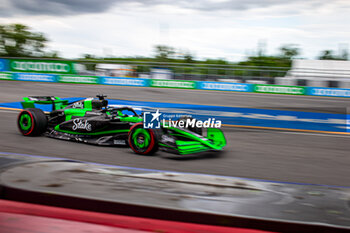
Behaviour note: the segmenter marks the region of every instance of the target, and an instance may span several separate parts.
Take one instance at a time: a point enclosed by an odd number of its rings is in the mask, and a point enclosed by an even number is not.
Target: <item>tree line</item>
[[[234,63],[228,61],[224,59],[213,59],[197,60],[191,52],[187,51],[184,52],[167,45],[156,45],[154,48],[154,56],[150,57],[107,57],[109,58],[100,57],[90,54],[85,54],[77,59],[102,60],[106,59],[113,60],[136,61],[169,62],[178,63],[193,63],[206,64],[229,65],[255,66],[278,67],[290,67],[292,59],[300,56],[301,51],[298,45],[288,44],[280,47],[278,54],[274,55],[266,55],[260,49],[254,55],[248,56],[246,60]],[[46,51],[46,44],[49,40],[43,33],[34,31],[28,26],[21,24],[8,24],[6,25],[0,25],[0,56],[7,57],[25,57],[48,58],[60,58],[58,51]],[[337,54],[332,50],[325,50],[321,51],[317,59],[326,60],[348,60],[348,53],[346,49],[343,49],[341,54]]]

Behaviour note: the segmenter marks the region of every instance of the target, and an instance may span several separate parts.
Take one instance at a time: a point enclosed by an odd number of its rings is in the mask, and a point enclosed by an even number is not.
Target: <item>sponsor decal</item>
[[[350,97],[350,89],[332,88],[321,88],[309,87],[308,90],[308,95],[319,96],[323,96],[340,97]]]
[[[174,143],[175,143],[175,139],[171,137],[169,137],[169,136],[164,134],[163,136],[162,134],[161,141],[165,143],[167,142]]]
[[[212,90],[230,91],[247,92],[251,91],[251,84],[230,83],[221,82],[198,82],[199,86],[198,84],[199,89]]]
[[[152,78],[150,87],[157,87],[174,88],[191,89],[195,89],[196,87],[196,82],[194,81],[176,80],[161,80],[153,79]]]
[[[1,72],[0,75],[0,80],[12,80],[13,78],[12,79],[12,74],[8,73],[5,73]]]
[[[114,139],[113,144],[118,145],[126,145],[126,141],[124,140],[115,140]]]
[[[144,113],[144,128],[149,128],[156,129],[161,127],[161,125],[165,128],[173,127],[182,128],[196,127],[199,128],[221,128],[222,122],[221,124],[221,120],[215,120],[215,118],[208,118],[208,119],[204,121],[195,119],[190,117],[189,115],[185,115],[185,117],[187,117],[180,120],[173,120],[173,116],[178,118],[179,117],[183,117],[184,115],[176,114],[172,115],[168,115],[164,114],[162,119],[160,119],[161,114],[163,113],[159,113],[159,108],[155,113],[147,112]]]
[[[47,82],[55,82],[56,80],[56,76],[51,74],[44,74],[26,73],[16,73],[15,76],[15,80],[24,81],[30,81]]]
[[[73,125],[72,129],[75,131],[79,129],[83,129],[87,131],[91,131],[92,130],[92,126],[91,125],[88,121],[89,120],[84,120],[77,118],[78,119],[74,119],[73,122],[74,125]]]
[[[283,94],[300,95],[304,95],[305,93],[305,87],[293,86],[272,85],[257,84],[255,84],[254,87],[254,92],[260,93],[264,93]]]
[[[126,78],[108,77],[102,77],[101,84],[113,85],[128,86],[149,86],[147,85],[147,81],[146,79],[132,78]]]
[[[75,73],[75,72],[73,68],[73,63],[68,61],[61,61],[39,60],[23,60],[11,59],[10,62],[10,67],[11,71],[31,72],[50,73]]]
[[[94,76],[78,76],[64,75],[60,75],[59,78],[59,82],[68,83],[78,83],[93,84],[97,84],[98,82],[98,77]]]
[[[75,108],[79,108],[80,109],[84,108],[84,106],[83,102],[80,101],[78,102],[73,103],[72,107]]]

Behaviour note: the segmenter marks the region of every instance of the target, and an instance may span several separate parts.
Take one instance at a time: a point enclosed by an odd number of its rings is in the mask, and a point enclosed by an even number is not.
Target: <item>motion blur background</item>
[[[213,178],[213,183],[203,183],[203,193],[190,186],[183,196],[181,180],[168,190],[162,186],[142,186],[143,181],[133,186],[126,182],[117,183],[126,190],[106,190],[98,188],[101,195],[110,195],[115,203],[126,200],[133,205],[141,204],[131,194],[140,195],[145,202],[164,198],[163,205],[172,205],[184,212],[212,214],[229,217],[266,218],[281,223],[291,221],[318,226],[335,226],[349,230],[349,139],[349,117],[350,77],[349,42],[350,2],[346,0],[295,0],[291,1],[265,0],[187,0],[180,1],[116,0],[0,0],[0,155],[28,160],[60,158],[118,166],[114,169],[137,169],[129,174],[141,174],[136,180],[153,173],[171,177],[168,172],[179,172],[194,183],[208,180],[201,175]],[[136,156],[127,148],[96,147],[51,139],[23,137],[17,132],[15,120],[18,109],[13,109],[22,97],[33,95],[52,95],[62,97],[90,97],[99,93],[106,94],[118,104],[136,107],[175,108],[197,115],[201,111],[222,120],[228,145],[220,155],[209,154],[195,159],[182,160],[166,159],[165,152],[151,157]],[[288,232],[307,232],[309,228],[279,228],[268,224],[254,225],[258,229]],[[214,218],[210,223],[218,225],[252,227],[238,222]],[[126,174],[107,177],[102,173],[101,183],[116,187],[115,179]],[[158,211],[148,212],[129,211],[128,215],[150,217]],[[104,211],[91,204],[78,207],[94,211]],[[212,184],[221,179],[231,181],[219,188]],[[48,204],[61,205],[56,200],[46,196]],[[62,186],[46,186],[52,194]],[[99,198],[96,189],[90,189],[92,199]],[[193,182],[190,172],[199,175]],[[77,193],[77,189],[72,188],[67,194]],[[166,214],[159,213],[156,218],[165,218]],[[201,224],[208,223],[195,216]],[[26,201],[38,203],[42,200]],[[66,208],[75,208],[67,204]]]

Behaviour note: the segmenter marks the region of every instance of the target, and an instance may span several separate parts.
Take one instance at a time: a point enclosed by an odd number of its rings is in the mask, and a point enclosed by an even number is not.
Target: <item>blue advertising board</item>
[[[57,82],[57,75],[52,74],[48,74],[30,73],[15,73],[14,75],[14,79],[18,81],[27,81],[44,82]]]
[[[315,87],[308,87],[307,90],[307,95],[316,96],[321,96],[338,97],[350,97],[350,89],[334,88]]]
[[[7,59],[0,59],[0,71],[9,71],[9,60]]]
[[[251,92],[253,88],[251,84],[236,83],[216,82],[202,81],[198,81],[197,84],[197,89],[210,90],[230,91],[245,92]]]
[[[148,79],[136,78],[117,77],[99,77],[100,79],[100,84],[109,85],[128,86],[136,86],[145,87],[149,86],[149,81]]]
[[[145,111],[150,111],[154,112],[157,108],[162,113],[166,113],[169,115],[177,115],[181,114],[190,115],[197,119],[204,120],[210,118],[214,118],[222,121],[222,124],[233,125],[252,126],[259,127],[274,128],[295,129],[321,131],[336,132],[346,132],[349,130],[347,126],[347,114],[342,114],[324,113],[279,110],[259,109],[217,106],[203,105],[181,104],[172,103],[152,102],[121,100],[109,100],[109,104],[140,107]]]
[[[209,114],[200,111],[191,113],[194,118],[205,120],[210,117],[215,117],[216,120],[221,120],[223,124],[261,127],[266,128],[289,129],[335,132],[348,132],[346,117],[346,114],[340,114],[305,112],[293,111],[273,110],[261,109],[237,108],[230,111],[232,112],[212,112]]]

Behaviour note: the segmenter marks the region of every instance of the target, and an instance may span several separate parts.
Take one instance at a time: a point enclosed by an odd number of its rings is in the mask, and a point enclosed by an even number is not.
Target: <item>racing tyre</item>
[[[147,155],[151,155],[155,153],[158,149],[158,142],[153,130],[151,129],[144,129],[142,123],[140,123],[133,126],[132,126],[129,132],[128,138],[128,142],[130,147],[136,154]]]
[[[33,108],[27,108],[29,109],[24,109],[18,116],[17,123],[19,130],[24,136],[36,136],[41,134],[45,132],[47,128],[47,118],[43,111],[41,109]]]
[[[199,135],[202,135],[202,128],[195,127],[191,127],[191,126],[187,128],[189,130]],[[189,119],[192,120],[195,118],[189,117],[183,117],[179,118],[179,121],[183,121],[186,122],[188,118]]]

